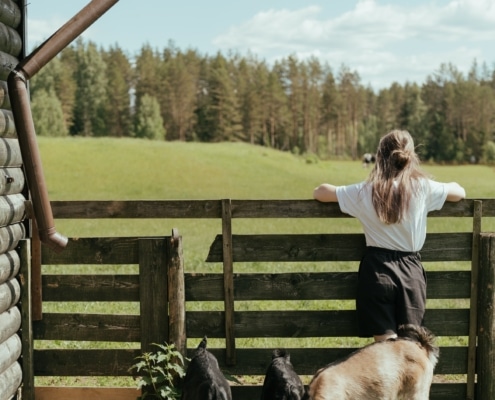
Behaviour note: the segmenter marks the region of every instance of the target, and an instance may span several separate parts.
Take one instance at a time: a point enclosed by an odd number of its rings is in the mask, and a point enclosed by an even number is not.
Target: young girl
[[[325,183],[314,189],[314,199],[323,202],[338,202],[341,211],[357,218],[362,224],[366,240],[367,249],[359,267],[358,290],[356,301],[360,337],[373,337],[377,341],[395,337],[399,325],[408,323],[422,325],[425,310],[426,294],[426,279],[419,252],[425,242],[427,214],[431,211],[441,209],[445,201],[458,201],[465,198],[465,191],[457,182],[441,183],[431,180],[420,168],[419,158],[415,152],[414,143],[409,132],[402,130],[393,130],[381,138],[378,146],[375,165],[366,181],[346,186],[336,186]]]

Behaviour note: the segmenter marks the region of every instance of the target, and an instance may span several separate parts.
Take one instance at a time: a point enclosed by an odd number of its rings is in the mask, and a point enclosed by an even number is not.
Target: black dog
[[[300,400],[305,399],[305,388],[300,378],[295,371],[291,362],[290,361],[290,355],[283,349],[275,349],[272,354],[272,360],[267,369],[262,390],[261,400]]]
[[[230,386],[219,367],[218,362],[214,355],[209,352],[206,348],[207,344],[207,337],[205,336],[195,351],[194,355],[188,366],[184,380],[181,400],[232,400],[232,398]]]

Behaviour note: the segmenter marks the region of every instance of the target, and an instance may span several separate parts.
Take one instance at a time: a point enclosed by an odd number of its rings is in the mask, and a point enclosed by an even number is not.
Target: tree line
[[[37,134],[49,136],[106,136],[206,142],[239,141],[322,158],[360,158],[364,152],[373,152],[381,136],[392,128],[408,129],[420,146],[418,150],[423,160],[448,163],[495,162],[495,71],[474,61],[468,74],[462,74],[453,64],[443,64],[429,75],[421,86],[415,83],[392,83],[389,87],[376,91],[362,84],[358,73],[343,64],[335,69],[313,57],[302,61],[292,54],[270,65],[253,55],[226,54],[204,55],[193,49],[180,50],[171,42],[160,51],[144,44],[136,56],[130,57],[117,45],[104,49],[92,42],[78,39],[43,68],[30,82],[32,112]]]

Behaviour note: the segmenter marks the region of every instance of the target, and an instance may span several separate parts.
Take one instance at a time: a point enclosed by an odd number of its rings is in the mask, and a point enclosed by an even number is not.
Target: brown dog
[[[439,358],[439,349],[434,344],[434,335],[426,328],[413,325],[402,325],[398,331],[398,338],[374,343],[357,350],[345,359],[330,364],[319,370],[313,378],[309,386],[309,396],[311,400],[428,400],[433,376],[433,372]]]

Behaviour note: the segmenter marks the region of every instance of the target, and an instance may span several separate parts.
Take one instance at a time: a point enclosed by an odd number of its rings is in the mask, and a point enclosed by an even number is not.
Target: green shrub
[[[184,359],[181,353],[177,351],[174,344],[170,344],[165,343],[164,345],[152,344],[159,349],[155,352],[146,352],[136,358],[138,361],[129,370],[137,374],[137,389],[143,390],[143,394],[137,399],[140,400],[151,398],[169,400],[181,399],[181,390],[175,386],[175,382],[179,379],[183,378],[185,374]]]

